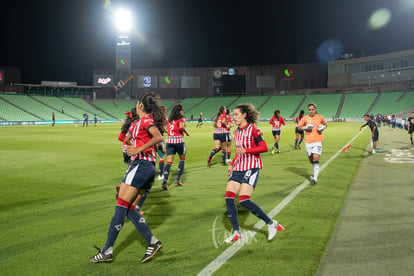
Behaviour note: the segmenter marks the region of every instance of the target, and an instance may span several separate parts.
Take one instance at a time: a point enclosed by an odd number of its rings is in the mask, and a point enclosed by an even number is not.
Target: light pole
[[[115,75],[115,86],[114,84],[115,94],[116,98],[129,99],[131,98],[132,88],[130,80],[134,77],[131,73],[131,44],[129,36],[129,32],[132,26],[132,16],[131,11],[121,8],[115,12],[115,22],[117,30],[116,46]]]

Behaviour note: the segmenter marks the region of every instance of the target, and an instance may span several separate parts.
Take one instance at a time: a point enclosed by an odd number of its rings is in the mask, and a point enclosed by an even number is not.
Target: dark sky
[[[119,4],[129,6],[134,16],[134,29],[131,33],[132,43],[132,68],[187,67],[203,67],[326,62],[318,53],[327,53],[330,47],[332,55],[345,52],[360,56],[377,54],[414,48],[413,28],[414,24],[414,0],[293,0],[289,1],[269,0],[244,1],[222,0],[115,0],[105,9],[103,0],[39,0],[35,1],[4,1],[0,6],[0,18],[2,33],[0,47],[0,66],[16,66],[21,68],[23,83],[39,83],[43,80],[64,81],[75,81],[82,85],[92,85],[92,70],[96,68],[115,68],[115,39],[116,33],[110,14]],[[380,8],[386,9],[384,20],[388,14],[390,19],[383,27],[369,28],[367,23],[371,15]]]

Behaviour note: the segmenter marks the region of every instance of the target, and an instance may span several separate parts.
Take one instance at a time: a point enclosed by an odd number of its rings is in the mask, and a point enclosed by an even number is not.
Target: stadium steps
[[[342,111],[343,106],[345,101],[346,95],[347,94],[343,93],[339,104],[338,107],[337,111],[335,115],[335,118],[339,118]]]
[[[75,108],[79,110],[81,113],[78,114],[84,113],[97,114],[98,118],[103,119],[108,119],[106,114],[105,113],[97,112],[100,111],[96,109],[89,103],[80,98],[76,98],[60,97],[61,100]]]
[[[20,107],[4,98],[3,98],[0,96],[1,99],[11,105],[20,110],[25,112],[26,113],[31,115],[32,116],[41,120],[45,120],[45,119],[38,116]]]
[[[207,98],[204,98],[196,104],[191,107],[190,108],[186,110],[186,113],[191,111],[207,100],[209,98],[205,97]]]
[[[272,98],[272,95],[269,95],[267,99],[256,109],[260,112],[260,109],[264,106],[265,106],[268,101]]]
[[[117,118],[113,116],[104,110],[100,108],[101,107],[95,105],[93,102],[89,102],[90,105],[97,110],[98,110],[109,117],[110,118],[115,119]]]
[[[409,91],[408,90],[404,92],[396,101],[396,103],[398,103],[407,95]]]
[[[378,92],[378,94],[376,98],[374,100],[371,105],[368,109],[365,114],[370,114],[374,108],[375,106],[378,102],[383,92]]]
[[[50,108],[51,109],[55,110],[57,114],[58,113],[62,113],[61,110],[59,110],[56,108],[44,102],[43,102],[36,98],[32,97],[29,94],[28,97]],[[73,119],[77,120],[77,118],[72,116],[68,114],[64,114],[67,116]]]
[[[234,100],[227,105],[227,107],[230,107],[231,106],[241,98],[241,96],[237,96]]]
[[[290,118],[295,118],[295,114],[297,114],[303,104],[306,100],[308,96],[309,95],[305,94],[302,99],[298,105],[295,109],[293,113],[291,114]]]

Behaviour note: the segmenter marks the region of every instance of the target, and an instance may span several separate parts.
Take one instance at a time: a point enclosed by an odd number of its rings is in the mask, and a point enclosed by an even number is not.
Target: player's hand
[[[246,153],[246,150],[244,148],[240,147],[235,147],[235,150],[236,154],[242,154]]]
[[[231,165],[227,168],[227,172],[225,173],[227,173],[227,177],[230,177],[232,173],[233,168]]]
[[[138,149],[132,146],[127,146],[126,151],[127,155],[130,156],[135,155],[140,151],[136,150]]]
[[[317,129],[318,132],[321,133],[326,129],[326,126],[324,125],[319,125]]]

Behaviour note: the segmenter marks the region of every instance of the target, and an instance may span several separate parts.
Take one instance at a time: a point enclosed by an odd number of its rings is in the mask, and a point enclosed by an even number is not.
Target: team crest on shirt
[[[246,131],[245,133],[244,131],[243,136],[247,137],[249,135]]]
[[[307,123],[311,123],[312,119],[311,118],[307,118],[306,122],[307,120]]]

